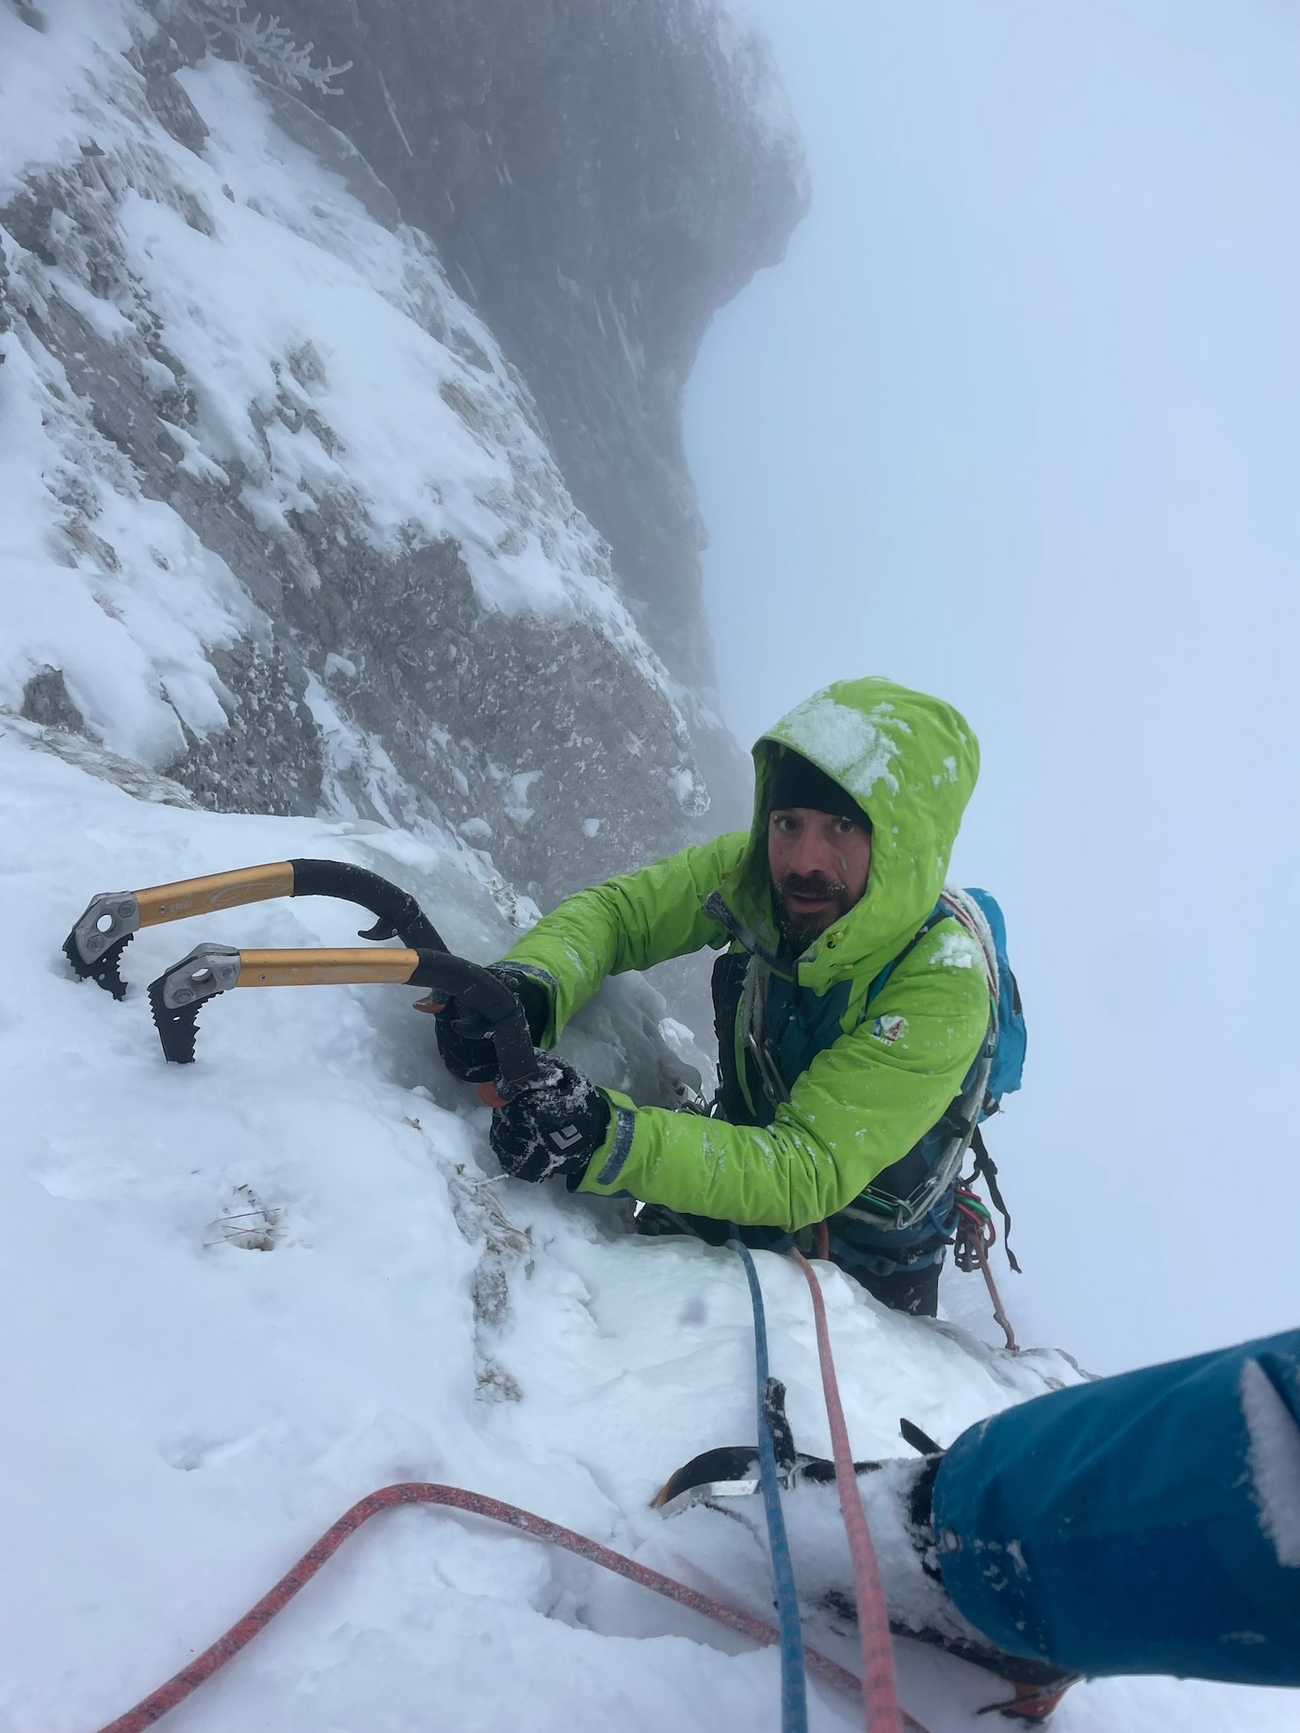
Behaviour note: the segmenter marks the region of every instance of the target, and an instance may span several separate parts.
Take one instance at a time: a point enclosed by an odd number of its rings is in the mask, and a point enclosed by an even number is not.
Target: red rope
[[[956,1193],[958,1212],[963,1222],[959,1228],[956,1258],[958,1268],[970,1269],[968,1246],[972,1248],[986,1285],[995,1319],[1004,1332],[1007,1350],[1018,1354],[1019,1349],[1012,1325],[1004,1309],[988,1259],[988,1250],[996,1243],[997,1231],[990,1218],[969,1207],[962,1201],[964,1196],[971,1195],[959,1187]]]
[[[873,1545],[860,1498],[836,1376],[820,1283],[810,1264],[796,1248],[790,1254],[804,1272],[811,1292],[820,1362],[840,1504],[847,1533],[855,1580],[859,1631],[863,1665],[863,1699],[867,1733],[904,1733],[904,1716],[899,1704],[886,1605]]]
[[[700,1593],[579,1534],[517,1507],[470,1491],[433,1483],[400,1483],[375,1491],[348,1510],[250,1611],[195,1660],[125,1714],[101,1729],[99,1733],[141,1733],[191,1694],[257,1635],[322,1567],[352,1533],[378,1512],[402,1504],[433,1504],[449,1506],[501,1522],[555,1544],[684,1605],[764,1645],[777,1645],[780,1635],[773,1626],[737,1608]],[[812,1648],[805,1648],[806,1664],[827,1682],[856,1692],[861,1687],[853,1674]],[[917,1723],[910,1723],[914,1733],[924,1733]]]

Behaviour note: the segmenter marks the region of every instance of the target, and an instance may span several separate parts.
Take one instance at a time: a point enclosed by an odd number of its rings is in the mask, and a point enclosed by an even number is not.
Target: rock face
[[[305,89],[303,97],[353,140],[398,200],[403,216],[432,236],[457,289],[477,308],[530,385],[574,501],[611,544],[616,578],[646,636],[677,676],[698,689],[714,681],[712,651],[700,608],[700,525],[680,438],[680,395],[708,321],[761,267],[777,263],[808,199],[799,140],[764,41],[743,29],[713,0],[289,0],[276,11],[324,57],[353,63],[332,97]]]
[[[319,811],[456,834],[479,863],[542,902],[745,817],[738,753],[707,702],[711,657],[699,612],[698,529],[678,436],[679,391],[709,313],[782,245],[803,185],[791,135],[754,108],[762,63],[705,0],[559,5],[317,5],[250,39],[222,0],[74,0],[47,18],[13,0],[0,8],[0,109],[0,320],[6,436],[0,443],[0,486],[14,502],[2,572],[11,640],[0,652],[0,703],[174,779],[206,806],[287,814]],[[321,94],[287,32],[316,40],[312,66],[352,59],[340,99]]]

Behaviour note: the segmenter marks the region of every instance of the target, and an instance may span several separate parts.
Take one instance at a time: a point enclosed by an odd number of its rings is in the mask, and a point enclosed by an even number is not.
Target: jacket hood
[[[831,685],[800,704],[755,743],[755,808],[748,849],[722,890],[730,909],[772,950],[777,946],[767,855],[768,796],[773,767],[784,748],[799,753],[825,772],[862,807],[872,822],[872,857],[866,893],[857,905],[815,940],[799,959],[798,980],[818,992],[847,975],[864,971],[874,975],[906,944],[932,910],[943,887],[955,838],[979,773],[979,744],[962,715],[949,704],[875,676]]]

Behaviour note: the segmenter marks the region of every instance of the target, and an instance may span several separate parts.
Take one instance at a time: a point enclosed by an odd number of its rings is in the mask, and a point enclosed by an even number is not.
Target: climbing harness
[[[491,1519],[550,1542],[702,1614],[765,1646],[780,1643],[780,1634],[768,1623],[713,1597],[701,1593],[569,1529],[516,1506],[465,1489],[434,1483],[406,1482],[379,1489],[352,1506],[251,1610],[191,1663],[124,1714],[100,1729],[100,1733],[141,1733],[184,1700],[250,1642],[281,1611],[356,1530],[377,1513],[401,1505],[426,1504],[441,1505]],[[808,1666],[829,1683],[852,1692],[860,1688],[854,1674],[810,1647],[804,1651]],[[926,1733],[915,1722],[908,1733]]]
[[[780,1631],[782,1709],[782,1733],[806,1733],[808,1723],[804,1666],[804,1650],[795,1582],[781,1503],[776,1459],[773,1414],[783,1412],[784,1388],[770,1377],[764,1301],[752,1255],[737,1235],[729,1242],[743,1261],[753,1309],[757,1394],[758,1443],[760,1478],[776,1592]]]
[[[876,1557],[857,1484],[830,1343],[824,1300],[816,1273],[796,1247],[788,1253],[806,1277],[812,1301],[819,1358],[840,1506],[848,1537],[855,1582],[859,1634],[862,1654],[862,1683],[866,1733],[902,1733],[902,1718],[898,1698],[887,1610]]]

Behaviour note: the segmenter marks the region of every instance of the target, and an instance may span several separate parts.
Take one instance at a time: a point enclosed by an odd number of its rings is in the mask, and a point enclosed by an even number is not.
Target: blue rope
[[[807,1733],[808,1724],[803,1644],[794,1575],[780,1497],[774,1442],[768,1416],[768,1398],[770,1379],[764,1303],[756,1268],[749,1250],[737,1236],[729,1241],[744,1263],[753,1308],[758,1400],[758,1441],[761,1484],[776,1591],[779,1622],[782,1699],[782,1733]]]

